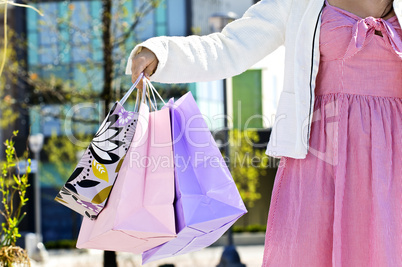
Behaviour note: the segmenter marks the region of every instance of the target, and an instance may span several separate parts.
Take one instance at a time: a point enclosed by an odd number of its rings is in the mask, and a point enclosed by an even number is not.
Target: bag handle
[[[139,90],[138,91],[135,105],[134,112],[138,112],[139,110],[139,106],[138,101],[140,98],[140,103],[142,103],[146,104],[146,93],[147,89],[146,84],[146,79],[144,75],[142,78],[143,84],[143,88]],[[141,93],[141,97],[140,95]]]
[[[157,103],[151,100],[150,95],[150,91],[148,85],[147,86],[147,92],[148,102],[150,107],[150,111],[156,111],[157,109]]]
[[[146,103],[148,99],[149,107],[150,111],[154,111],[158,110],[157,105],[155,94],[156,93],[163,103],[166,104],[164,100],[163,99],[149,80],[144,76],[143,79],[142,99],[145,101],[141,101],[145,103]],[[144,93],[144,92],[146,92],[145,96]],[[137,109],[137,105],[136,103],[136,107]],[[139,90],[140,92],[142,91],[140,90]],[[151,98],[152,95],[152,100]]]
[[[160,95],[156,89],[152,84],[146,77],[145,80],[147,84],[151,90],[150,90],[152,94],[155,104],[156,102],[155,93],[164,104],[165,106],[166,104],[166,103]]]
[[[128,98],[136,88],[136,87],[141,80],[142,78],[143,85],[143,89],[138,91],[141,95],[141,100],[140,102],[146,103],[146,99],[148,96],[148,100],[151,109],[157,110],[157,103],[155,95],[156,94],[162,102],[166,105],[166,103],[152,84],[149,79],[148,80],[142,72],[137,79],[131,87],[119,102],[122,106],[126,102]],[[138,102],[139,97],[137,96],[134,110],[137,112],[139,107]],[[152,95],[153,101],[151,101],[151,93]]]
[[[124,104],[133,91],[137,88],[136,87],[141,80],[142,78],[143,80],[144,75],[145,74],[141,73],[135,82],[124,96],[120,101],[119,101],[121,105],[125,105]]]
[[[145,77],[144,84],[146,84],[146,91],[147,89],[146,94],[148,99],[149,105],[150,110],[156,111],[157,109],[157,102],[153,94],[153,92],[149,87],[148,81]],[[152,91],[153,100],[151,100],[151,93]]]

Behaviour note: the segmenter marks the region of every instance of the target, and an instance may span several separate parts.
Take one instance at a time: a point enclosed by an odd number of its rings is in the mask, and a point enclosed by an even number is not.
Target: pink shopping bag
[[[85,248],[140,253],[175,238],[176,234],[173,203],[174,199],[174,166],[170,125],[170,117],[168,109],[153,112],[149,112],[148,105],[141,103],[139,111],[139,117],[135,134],[132,142],[124,160],[106,206],[95,221],[84,217],[77,243],[77,248]]]

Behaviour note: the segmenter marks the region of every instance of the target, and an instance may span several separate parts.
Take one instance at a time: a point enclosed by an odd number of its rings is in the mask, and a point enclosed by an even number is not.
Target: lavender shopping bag
[[[174,197],[174,170],[171,132],[170,127],[170,117],[169,110],[162,110],[149,113],[146,103],[141,103],[139,111],[139,117],[135,134],[132,142],[124,160],[106,206],[95,221],[84,217],[77,243],[77,248],[86,248],[137,253],[140,253],[170,240],[176,236],[174,209],[173,205]]]
[[[130,144],[135,132],[137,122],[138,114],[124,109],[123,105],[142,77],[141,75],[120,102],[116,102],[104,120],[89,146],[85,151],[75,170],[60,191],[55,199],[58,202],[64,205],[88,218],[95,219],[104,207],[116,178],[124,157]]]
[[[190,92],[175,102],[169,101],[169,106],[171,113],[173,141],[173,149],[175,157],[175,186],[176,196],[175,203],[177,238],[143,253],[143,264],[155,260],[198,250],[210,245],[226,232],[233,223],[247,211],[231,175],[211,134]]]

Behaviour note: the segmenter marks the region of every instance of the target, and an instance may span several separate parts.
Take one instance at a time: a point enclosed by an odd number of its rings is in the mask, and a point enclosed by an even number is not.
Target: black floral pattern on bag
[[[120,160],[120,157],[116,154],[112,152],[117,149],[124,144],[124,142],[117,140],[112,139],[119,135],[123,128],[124,127],[120,127],[114,126],[120,117],[116,114],[109,116],[102,124],[89,146],[89,149],[94,157],[97,161],[103,164],[112,164]]]
[[[66,206],[91,219],[95,218],[103,208],[113,185],[109,184],[115,180],[125,154],[128,149],[135,132],[138,116],[135,112],[128,112],[117,102],[116,102],[100,126],[93,139],[81,158],[78,165],[57,196],[55,200]]]

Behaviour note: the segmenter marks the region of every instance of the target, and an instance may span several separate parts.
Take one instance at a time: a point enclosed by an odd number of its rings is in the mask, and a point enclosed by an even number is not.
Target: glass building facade
[[[96,88],[102,88],[102,64],[103,60],[102,49],[101,13],[102,9],[101,1],[58,1],[32,4],[44,12],[43,18],[30,8],[27,12],[27,37],[29,46],[28,59],[29,70],[42,78],[48,78],[52,75],[66,81],[74,81],[79,85],[96,84]],[[137,26],[135,32],[127,39],[123,50],[116,46],[113,52],[115,57],[124,61],[136,43],[154,36],[169,35],[175,35],[182,36],[187,34],[186,0],[164,0],[157,8],[146,15]],[[112,13],[119,12],[119,20],[112,21],[112,34],[117,40],[123,33],[123,28],[128,28],[141,11],[139,8],[142,2],[137,0],[127,0],[121,5],[113,8]],[[117,73],[124,75],[123,68],[116,69]]]

